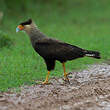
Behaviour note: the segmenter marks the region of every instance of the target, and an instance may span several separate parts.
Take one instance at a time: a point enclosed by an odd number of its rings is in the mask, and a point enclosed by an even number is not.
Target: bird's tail
[[[85,56],[92,57],[98,59],[102,58],[101,57],[99,52],[97,51],[92,51],[86,50],[85,52]]]

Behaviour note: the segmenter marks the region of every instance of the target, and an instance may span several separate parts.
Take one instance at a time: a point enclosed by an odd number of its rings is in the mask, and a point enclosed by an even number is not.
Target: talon
[[[44,85],[49,83],[47,82],[49,81],[45,81],[41,83]]]
[[[64,77],[67,77],[69,74],[70,73],[64,73]]]
[[[43,86],[45,84],[48,84],[48,79],[50,72],[49,70],[48,73],[44,82],[42,82]]]
[[[66,73],[64,73],[64,76],[65,80],[70,80],[68,78],[68,74]]]
[[[65,78],[65,80],[69,80],[69,78],[67,76],[63,78]]]
[[[62,63],[64,71],[64,77],[65,79],[64,80],[70,84],[69,78],[68,77],[69,73],[66,73],[65,69],[65,65],[66,64]]]
[[[69,78],[66,76],[64,76],[65,79],[64,80],[70,84]]]

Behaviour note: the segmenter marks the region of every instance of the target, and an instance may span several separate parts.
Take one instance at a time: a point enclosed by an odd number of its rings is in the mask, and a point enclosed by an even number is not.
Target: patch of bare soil
[[[25,86],[21,87],[21,92],[19,93],[14,93],[10,91],[9,92],[5,92],[0,94],[0,110],[110,110],[110,66],[106,64],[100,64],[102,65],[96,64],[98,65],[94,65],[90,66],[87,70],[85,70],[78,72],[73,72],[69,75],[70,79],[70,84],[64,82],[62,78],[53,78],[50,80],[52,84],[48,85],[39,85]]]

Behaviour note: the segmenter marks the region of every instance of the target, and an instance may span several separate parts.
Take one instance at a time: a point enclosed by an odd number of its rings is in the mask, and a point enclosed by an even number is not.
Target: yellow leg
[[[68,76],[67,78],[68,73],[67,75],[65,68],[65,63],[62,63],[64,71],[64,77],[66,81],[69,81]]]
[[[50,72],[49,70],[47,76],[46,74],[46,78],[45,81],[41,84],[48,84],[48,79]]]

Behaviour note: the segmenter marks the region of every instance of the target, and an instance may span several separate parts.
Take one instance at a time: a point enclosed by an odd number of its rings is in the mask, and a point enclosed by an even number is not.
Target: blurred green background
[[[35,83],[35,80],[44,80],[47,72],[45,64],[43,60],[33,49],[29,40],[28,36],[22,32],[16,33],[15,30],[18,24],[23,21],[29,19],[27,18],[32,18],[36,23],[40,30],[50,37],[56,38],[65,42],[75,45],[79,46],[82,48],[93,50],[96,50],[101,52],[102,59],[100,60],[95,59],[91,58],[83,58],[72,61],[66,63],[67,72],[74,71],[85,68],[89,64],[97,63],[102,62],[110,58],[110,4],[110,0],[54,0],[0,0],[0,91],[8,90],[8,88],[18,87],[24,84],[31,84]],[[63,72],[62,65],[58,62],[57,62],[55,70],[51,72],[51,76],[62,76]]]

